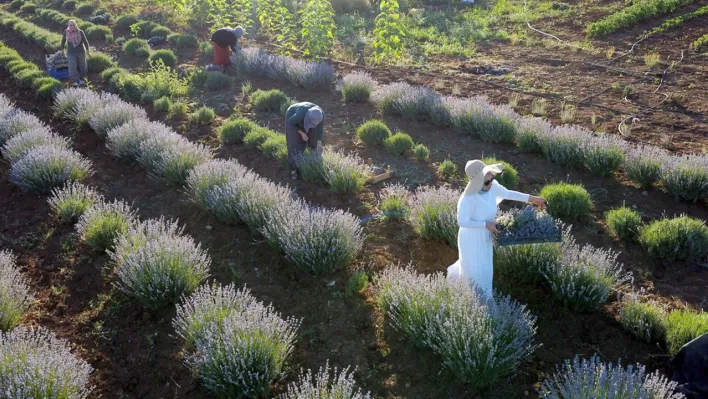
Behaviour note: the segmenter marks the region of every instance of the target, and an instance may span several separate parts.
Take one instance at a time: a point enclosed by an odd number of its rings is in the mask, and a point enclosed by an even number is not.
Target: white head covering
[[[486,174],[490,172],[497,174],[502,173],[503,169],[503,165],[501,164],[486,165],[480,160],[472,160],[467,162],[465,169],[465,173],[469,179],[469,181],[464,191],[464,195],[468,195],[478,193],[483,187]]]
[[[235,27],[237,28],[230,29],[237,38],[241,38],[243,36],[244,32],[243,28],[240,26]]]
[[[312,129],[317,127],[323,120],[323,111],[319,106],[315,106],[308,111],[305,117],[304,122],[304,127],[306,132],[308,132]]]

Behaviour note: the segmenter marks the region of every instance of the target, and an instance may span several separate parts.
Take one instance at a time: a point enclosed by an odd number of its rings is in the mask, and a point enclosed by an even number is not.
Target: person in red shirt
[[[244,35],[244,30],[239,26],[235,28],[229,28],[227,27],[216,30],[212,35],[211,40],[214,51],[214,65],[220,65],[225,67],[231,64],[230,55],[230,50],[237,54],[240,50],[240,38]]]

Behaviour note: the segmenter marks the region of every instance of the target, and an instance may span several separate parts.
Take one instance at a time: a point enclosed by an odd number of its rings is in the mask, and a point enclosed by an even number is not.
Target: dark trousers
[[[305,151],[308,146],[312,150],[316,149],[317,141],[315,134],[316,133],[314,129],[310,129],[310,133],[308,133],[308,142],[303,141],[298,132],[299,128],[295,125],[291,125],[286,122],[286,140],[288,152],[288,161],[291,169],[295,170],[294,159]]]

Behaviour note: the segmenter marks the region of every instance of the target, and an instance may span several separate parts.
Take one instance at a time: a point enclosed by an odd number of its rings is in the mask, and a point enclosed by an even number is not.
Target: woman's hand
[[[495,235],[499,233],[499,229],[498,231],[496,222],[492,222],[488,221],[487,223],[486,221],[486,229]]]
[[[539,206],[540,209],[545,209],[547,204],[547,202],[544,198],[536,196],[529,196],[529,202],[535,205]]]
[[[304,132],[300,130],[298,132],[300,136],[303,141],[307,142],[309,139],[308,135]]]

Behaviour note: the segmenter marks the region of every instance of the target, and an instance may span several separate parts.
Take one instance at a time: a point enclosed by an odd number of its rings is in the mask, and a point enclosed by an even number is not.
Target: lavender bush
[[[446,187],[423,187],[418,189],[410,201],[410,212],[408,218],[415,231],[423,237],[435,240],[445,240],[450,246],[457,247],[457,235],[459,228],[457,221],[457,202],[460,194],[456,191]]]
[[[372,94],[372,100],[381,108],[384,113],[394,115],[400,116],[407,119],[423,121],[443,121],[449,119],[447,110],[440,94],[428,87],[424,86],[412,86],[403,82],[398,82],[378,87]]]
[[[372,169],[357,154],[347,154],[335,150],[327,149],[322,156],[312,152],[301,154],[296,157],[294,161],[303,179],[307,181],[315,181],[324,182],[337,192],[345,194],[353,193],[361,191],[372,174]]]
[[[379,194],[380,200],[379,208],[386,219],[404,219],[409,212],[409,208],[410,194],[406,187],[398,183],[396,184],[386,184]]]
[[[13,164],[10,173],[10,180],[24,191],[42,194],[50,192],[54,187],[59,186],[71,181],[81,181],[92,174],[91,163],[76,152],[65,148],[50,146],[39,146],[30,150],[22,157]]]
[[[314,63],[298,59],[294,59],[287,57],[285,62],[286,68],[286,75],[289,81],[294,84],[302,87],[308,90],[327,90],[331,88],[335,79],[335,74],[334,69],[331,65],[323,63]]]
[[[19,398],[36,398],[81,399],[88,397],[93,388],[89,384],[92,367],[73,353],[69,344],[57,338],[54,333],[42,328],[35,329],[19,327],[6,333],[0,332],[0,384],[6,397]]]
[[[2,250],[0,253],[0,331],[9,331],[18,325],[24,314],[28,310],[34,299],[30,293],[30,289],[26,281],[22,276],[16,264],[16,258],[10,251]],[[0,382],[2,378],[0,375]]]
[[[341,92],[345,102],[365,102],[369,101],[372,92],[376,89],[377,83],[368,72],[355,71],[344,76],[337,86],[337,87]]]
[[[20,134],[33,130],[37,131],[38,130],[49,132],[51,130],[34,115],[25,112],[17,109],[13,109],[6,113],[0,120],[0,146],[2,146],[10,139]]]
[[[593,355],[589,360],[581,359],[577,356],[572,361],[566,360],[563,366],[558,368],[556,373],[542,384],[539,393],[542,399],[591,398],[608,398],[641,399],[645,398],[660,399],[682,399],[684,395],[674,393],[677,383],[669,381],[658,373],[646,375],[645,367],[641,365],[622,367],[621,362],[616,365],[603,363],[597,355]]]
[[[201,206],[208,210],[209,202],[206,202],[211,190],[226,185],[231,181],[242,178],[249,171],[245,167],[234,160],[223,160],[219,159],[209,161],[197,166],[191,170],[186,181],[186,188],[192,199]]]
[[[608,176],[621,168],[624,161],[627,145],[622,139],[615,136],[604,135],[594,136],[586,142],[583,151],[584,153],[583,157],[587,168],[593,173],[602,176]]]
[[[464,99],[452,97],[445,97],[445,102],[450,114],[450,124],[459,131],[466,134],[480,137],[483,141],[495,143],[503,142],[510,143],[515,141],[517,133],[515,121],[516,115],[509,107],[494,106],[487,102],[486,98],[482,97],[476,97]]]
[[[134,223],[137,217],[137,212],[133,210],[125,203],[121,201],[116,200],[112,202],[99,202],[87,209],[80,218],[76,226],[78,232],[82,240],[95,250],[101,252],[112,249],[118,237],[127,231],[130,226]]]
[[[61,188],[55,188],[52,192],[52,194],[48,201],[54,215],[62,223],[74,223],[85,213],[87,209],[100,202],[103,201],[103,196],[93,189],[77,182],[73,182]]]
[[[281,249],[285,254],[286,258],[296,266],[312,273],[327,273],[335,271],[349,264],[356,255],[362,248],[364,239],[359,219],[350,213],[339,210],[333,210],[322,208],[309,209],[305,204],[295,203],[288,206],[283,205],[275,208],[268,216],[266,223],[261,230],[262,234]]]
[[[68,88],[58,93],[54,100],[54,108],[56,116],[69,119],[71,115],[76,113],[78,107],[88,107],[92,109],[101,107],[100,94],[91,90],[83,88]]]
[[[177,306],[177,313],[172,323],[177,333],[186,343],[189,347],[193,348],[198,339],[202,336],[202,332],[212,324],[222,326],[225,319],[238,314],[258,304],[256,300],[246,288],[237,289],[234,284],[223,286],[216,284],[210,285],[200,285],[193,294],[183,297],[181,301]]]
[[[271,307],[255,301],[241,311],[235,312],[218,323],[209,323],[205,325],[195,343],[195,353],[187,358],[188,365],[194,370],[205,386],[219,397],[242,398],[258,398],[267,396],[272,383],[283,375],[287,362],[293,352],[297,331],[301,322],[291,319],[284,319]]]
[[[689,155],[669,158],[669,162],[664,165],[662,177],[663,189],[677,200],[687,201],[695,203],[708,196],[708,156],[704,155]]]
[[[5,116],[6,113],[11,111],[15,109],[15,107],[14,102],[5,96],[4,94],[0,93],[0,116]]]
[[[669,156],[665,150],[652,146],[639,146],[628,150],[624,164],[624,170],[628,178],[639,184],[644,188],[649,188],[661,179],[662,175],[662,166],[668,162]]]
[[[168,184],[179,185],[184,183],[190,171],[195,167],[212,159],[213,155],[210,148],[202,144],[194,144],[182,136],[174,133],[149,137],[140,144],[140,155],[137,161],[147,169],[151,177],[164,181]]]
[[[6,141],[5,145],[0,149],[2,155],[9,163],[13,163],[17,161],[22,157],[30,150],[40,146],[50,146],[58,148],[69,149],[71,145],[70,140],[60,136],[46,129],[32,129],[17,135]]]
[[[336,367],[331,371],[328,361],[324,368],[320,368],[317,374],[313,376],[312,371],[308,369],[307,374],[301,370],[298,380],[288,386],[286,393],[277,397],[280,399],[306,399],[310,398],[327,399],[371,399],[370,393],[363,393],[357,386],[353,373],[350,373],[348,367],[343,369],[339,373]]]
[[[108,131],[106,145],[110,152],[120,159],[126,161],[135,161],[139,158],[141,146],[143,142],[152,137],[164,137],[174,135],[173,129],[159,122],[155,122],[144,119],[134,119],[112,129]]]
[[[127,231],[116,240],[115,250],[110,253],[117,266],[116,272],[119,280],[118,287],[127,294],[146,306],[155,309],[177,301],[183,295],[190,294],[209,276],[210,258],[192,238],[183,234],[184,229],[178,226],[177,222],[166,221],[162,218],[158,220],[149,220],[129,227]]]
[[[547,135],[554,129],[553,125],[544,119],[540,118],[522,118],[517,120],[517,132],[518,130],[517,144],[521,151],[536,153],[542,153],[543,151],[542,143]]]
[[[541,137],[540,146],[545,157],[552,162],[562,166],[570,166],[580,168],[584,166],[585,162],[585,146],[588,140],[588,131],[578,126],[565,125],[559,126],[548,132]]]
[[[555,300],[562,303],[568,309],[579,312],[589,311],[597,308],[606,302],[613,289],[618,289],[631,281],[632,277],[630,273],[622,271],[622,265],[617,262],[617,254],[612,251],[593,247],[588,244],[581,248],[567,230],[560,246],[560,253],[556,262],[551,262],[543,272],[546,282],[550,286]]]
[[[147,120],[147,114],[143,108],[128,103],[121,100],[111,103],[111,105],[98,110],[92,114],[88,121],[89,126],[99,137],[104,138],[109,131],[130,121],[137,120]]]
[[[484,389],[495,385],[502,379],[516,374],[521,363],[529,359],[536,347],[533,341],[535,333],[535,318],[521,305],[506,297],[486,298],[463,280],[450,281],[441,273],[428,276],[418,274],[410,268],[392,268],[386,270],[380,275],[375,288],[378,301],[389,317],[394,327],[401,331],[418,346],[428,347],[441,356],[443,364],[461,380],[477,389]]]

